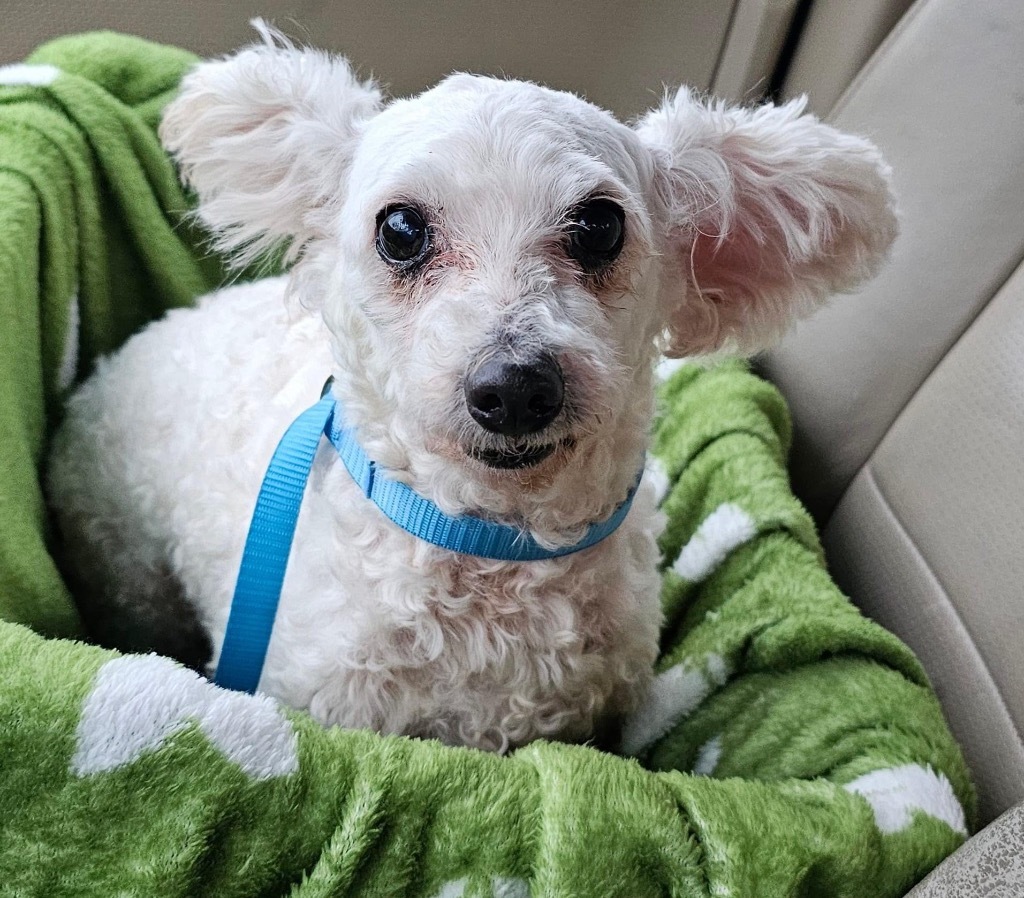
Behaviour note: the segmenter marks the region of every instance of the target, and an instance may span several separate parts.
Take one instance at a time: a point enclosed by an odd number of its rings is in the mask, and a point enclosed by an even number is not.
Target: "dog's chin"
[[[559,459],[566,460],[576,444],[570,437],[559,441],[538,445],[529,443],[513,444],[498,448],[474,447],[466,447],[464,451],[468,457],[494,472],[527,472],[556,463]]]

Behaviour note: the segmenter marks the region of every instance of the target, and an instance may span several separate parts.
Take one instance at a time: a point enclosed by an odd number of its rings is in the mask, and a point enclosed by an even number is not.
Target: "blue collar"
[[[359,446],[353,429],[345,425],[341,405],[329,394],[330,380],[320,401],[297,418],[282,438],[272,458],[259,493],[247,538],[214,682],[227,688],[254,693],[258,684],[270,638],[304,490],[322,436],[326,436],[336,448],[345,467],[366,496],[395,524],[420,539],[454,552],[503,561],[522,562],[557,558],[587,549],[609,536],[619,527],[631,507],[640,477],[625,499],[606,520],[591,525],[577,544],[553,549],[544,548],[524,529],[467,515],[450,516],[408,486],[389,477]]]

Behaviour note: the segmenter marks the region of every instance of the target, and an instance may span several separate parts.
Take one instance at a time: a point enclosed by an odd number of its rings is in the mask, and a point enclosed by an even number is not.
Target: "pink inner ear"
[[[806,206],[782,190],[775,190],[772,195],[759,195],[749,190],[739,196],[730,221],[715,225],[726,229],[724,236],[702,230],[697,236],[691,250],[691,276],[702,294],[718,302],[741,306],[757,302],[761,295],[790,287],[801,273],[801,267],[811,263],[814,255],[828,252],[827,246],[835,232],[839,216],[836,209],[829,209],[814,222]]]
[[[802,102],[744,110],[700,102],[691,94],[682,92],[646,120],[641,133],[656,147],[670,152],[663,188],[673,225],[668,248],[682,285],[666,284],[671,351],[680,354],[714,351],[721,348],[755,351],[771,344],[793,319],[807,313],[833,292],[849,289],[875,272],[895,237],[897,226],[888,184],[888,169],[875,148],[864,139],[842,133],[803,113]]]
[[[692,243],[687,274],[693,285],[677,335],[686,343],[686,352],[711,352],[731,337],[742,347],[771,340],[786,324],[805,297],[800,295],[806,278],[827,280],[842,232],[843,215],[836,207],[822,208],[816,217],[795,198],[779,191],[772,197],[773,209],[749,194],[738,198],[738,206],[723,238],[703,230]]]

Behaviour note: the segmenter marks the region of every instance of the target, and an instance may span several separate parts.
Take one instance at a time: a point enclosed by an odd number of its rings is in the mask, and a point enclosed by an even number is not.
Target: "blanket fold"
[[[154,134],[159,115],[193,56],[114,33],[66,38],[41,48],[25,65],[0,68],[0,399],[0,806],[0,896],[412,896],[416,898],[584,896],[736,896],[899,896],[964,840],[973,819],[974,799],[968,773],[918,661],[901,642],[861,615],[830,581],[812,521],[789,491],[785,467],[791,428],[781,396],[740,364],[676,366],[663,385],[653,448],[664,484],[663,591],[666,621],[656,679],[643,705],[622,726],[622,758],[589,747],[536,743],[505,758],[431,743],[321,727],[267,698],[223,691],[165,658],[118,654],[59,637],[78,633],[74,608],[51,555],[39,479],[47,440],[66,388],[143,323],[219,284],[226,275],[221,260],[203,253],[202,236],[181,221],[189,202]]]

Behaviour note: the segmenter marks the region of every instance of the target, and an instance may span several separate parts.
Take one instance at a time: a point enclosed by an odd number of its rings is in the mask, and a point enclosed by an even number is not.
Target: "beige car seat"
[[[903,227],[888,268],[858,295],[842,298],[801,326],[762,365],[791,402],[795,422],[794,485],[820,521],[832,573],[863,610],[908,642],[924,662],[977,780],[983,824],[1016,805],[993,829],[945,864],[914,895],[1024,895],[1024,494],[1024,4],[1017,0],[918,0],[855,80],[829,116],[842,128],[868,135],[880,145],[893,167]]]

